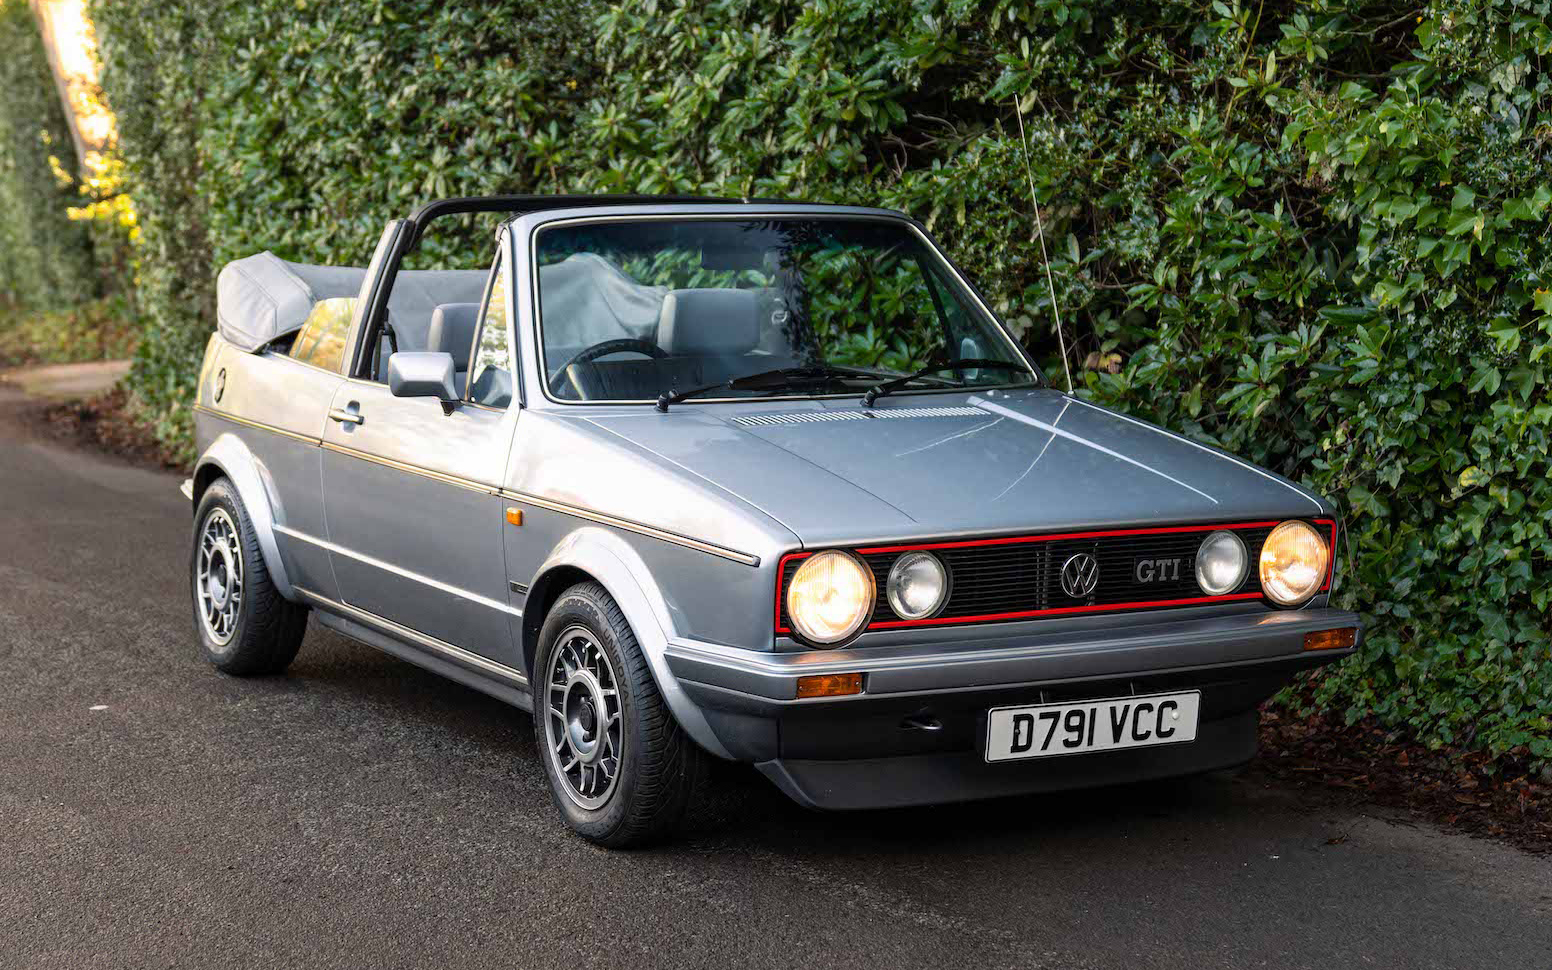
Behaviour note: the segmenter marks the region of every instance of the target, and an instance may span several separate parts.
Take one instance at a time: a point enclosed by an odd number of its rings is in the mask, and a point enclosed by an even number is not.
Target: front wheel
[[[194,539],[190,562],[194,623],[205,658],[224,673],[242,676],[282,673],[297,655],[306,627],[308,608],[287,601],[277,592],[263,560],[254,526],[240,497],[230,481],[222,477],[211,484],[203,495],[196,514]]]
[[[659,840],[674,830],[686,810],[704,772],[704,755],[679,727],[658,690],[635,637],[617,604],[598,583],[585,583],[567,590],[555,603],[545,621],[534,666],[534,731],[556,806],[571,827],[589,841],[611,848],[633,847]]]

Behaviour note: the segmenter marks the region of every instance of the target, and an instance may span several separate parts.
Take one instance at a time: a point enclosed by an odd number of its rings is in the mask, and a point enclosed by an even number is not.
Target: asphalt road
[[[715,773],[705,809],[674,846],[614,855],[573,839],[556,821],[524,714],[316,627],[286,678],[242,681],[216,674],[196,654],[185,584],[189,515],[174,478],[31,440],[15,421],[16,392],[0,387],[0,967],[741,967],[1331,967],[1552,968],[1552,860],[1225,776],[943,809],[828,816],[797,809],[753,773],[732,766]]]

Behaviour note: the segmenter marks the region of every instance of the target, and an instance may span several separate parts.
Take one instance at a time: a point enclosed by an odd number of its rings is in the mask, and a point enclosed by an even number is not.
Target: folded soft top
[[[217,283],[217,314],[221,334],[230,343],[245,351],[256,351],[276,339],[301,328],[316,302],[328,298],[357,296],[365,276],[365,270],[360,268],[319,266],[288,262],[267,251],[226,264],[220,272]]]
[[[267,251],[228,263],[220,272],[217,283],[218,324],[223,338],[244,351],[253,352],[301,328],[316,303],[324,299],[358,296],[367,272],[363,268],[321,266],[286,261]],[[440,304],[479,302],[488,273],[482,270],[410,270],[397,273],[388,304],[389,321],[394,328],[399,350],[424,350],[432,312]]]

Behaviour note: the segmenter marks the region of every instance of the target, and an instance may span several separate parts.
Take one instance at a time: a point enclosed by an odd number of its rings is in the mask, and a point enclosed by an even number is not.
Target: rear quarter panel
[[[328,408],[341,377],[275,353],[254,354],[239,351],[216,336],[199,385],[195,419],[197,444],[201,450],[203,466],[208,460],[252,462],[255,475],[263,485],[264,495],[242,494],[245,505],[266,501],[276,524],[322,539],[327,535],[321,498],[321,435]],[[274,541],[291,582],[332,598],[336,592],[327,553],[322,547],[277,534]],[[217,460],[210,450],[223,435],[239,439],[246,457],[232,457],[239,452],[223,448],[223,457]],[[239,475],[238,469],[222,468],[234,481]]]

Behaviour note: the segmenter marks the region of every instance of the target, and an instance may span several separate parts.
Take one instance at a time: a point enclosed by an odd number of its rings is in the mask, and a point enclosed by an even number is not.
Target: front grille
[[[879,595],[868,629],[924,624],[988,622],[1078,613],[1172,608],[1233,599],[1259,599],[1261,591],[1255,566],[1262,546],[1276,522],[1176,527],[915,544],[854,550],[872,570]],[[949,571],[951,586],[948,602],[936,616],[915,623],[900,619],[889,606],[885,592],[889,570],[898,557],[910,549],[926,549],[939,557]],[[1204,536],[1221,527],[1235,532],[1246,545],[1249,564],[1246,577],[1238,588],[1215,598],[1202,592],[1195,577],[1195,555]],[[1061,570],[1071,557],[1084,553],[1094,556],[1100,573],[1092,592],[1082,597],[1069,596],[1062,587]],[[778,632],[791,632],[785,606],[787,588],[803,554],[795,554],[782,561]],[[1334,523],[1321,519],[1318,526],[1334,540]]]

